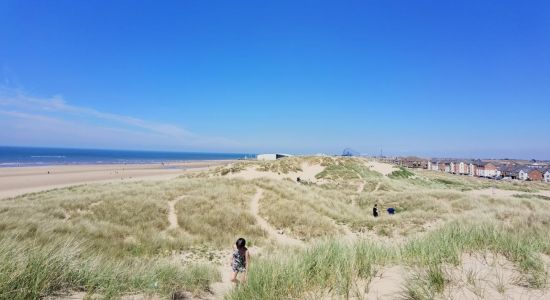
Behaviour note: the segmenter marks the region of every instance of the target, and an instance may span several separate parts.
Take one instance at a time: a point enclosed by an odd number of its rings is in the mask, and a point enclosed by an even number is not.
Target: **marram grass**
[[[207,265],[193,265],[185,267],[177,266],[168,261],[140,259],[111,259],[93,254],[79,243],[70,240],[62,241],[52,241],[46,245],[40,245],[30,242],[23,242],[12,239],[1,239],[0,248],[0,299],[37,299],[61,292],[84,291],[101,295],[106,298],[111,298],[129,293],[159,294],[169,296],[178,291],[184,290],[197,294],[207,289],[209,284],[220,279],[220,275],[215,267]]]

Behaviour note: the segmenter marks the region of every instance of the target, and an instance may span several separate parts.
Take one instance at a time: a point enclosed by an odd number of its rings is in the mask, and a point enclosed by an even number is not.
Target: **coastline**
[[[64,165],[31,166],[19,167],[4,167],[0,168],[0,200],[14,197],[28,193],[38,192],[58,188],[89,183],[101,183],[117,181],[160,180],[165,180],[174,178],[187,172],[204,170],[233,162],[236,160],[192,160],[190,161],[176,161],[163,163],[131,164],[98,164]]]

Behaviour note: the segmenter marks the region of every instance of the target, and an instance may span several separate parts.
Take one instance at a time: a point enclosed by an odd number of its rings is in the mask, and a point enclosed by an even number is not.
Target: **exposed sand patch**
[[[251,166],[239,172],[226,175],[227,177],[232,178],[239,178],[247,180],[251,180],[261,178],[265,178],[277,180],[289,179],[295,182],[298,177],[303,181],[313,182],[313,183],[317,182],[316,175],[323,171],[326,168],[318,164],[310,165],[304,162],[301,166],[302,171],[296,172],[280,173],[269,171],[261,171],[257,170],[257,166]]]
[[[448,266],[444,267],[444,272],[450,281],[446,286],[442,296],[446,299],[549,299],[550,296],[548,287],[542,290],[536,290],[525,287],[520,271],[518,271],[515,265],[502,256],[490,253],[484,254],[468,254],[464,253],[461,258],[461,263],[458,267],[452,266]]]
[[[368,286],[368,292],[363,299],[399,299],[402,293],[406,278],[405,276],[407,273],[406,269],[402,266],[383,267],[380,271],[379,270]]]
[[[299,299],[323,300],[338,299],[360,300],[367,299],[379,299],[386,300],[403,299],[403,287],[405,283],[407,271],[403,266],[392,266],[390,267],[384,267],[377,271],[370,279],[358,279],[351,283],[349,294],[347,296],[335,294],[334,287],[331,286],[321,290],[315,290],[307,292],[305,296]]]
[[[252,198],[250,203],[251,211],[261,228],[268,233],[270,237],[274,238],[279,243],[284,245],[297,246],[303,246],[304,244],[303,242],[297,239],[292,238],[278,231],[273,227],[263,218],[259,214],[259,201],[263,194],[263,190],[258,187],[256,194]]]
[[[367,165],[370,169],[380,173],[386,176],[390,174],[394,171],[396,170],[394,165],[391,164],[374,161],[371,161],[367,162]]]

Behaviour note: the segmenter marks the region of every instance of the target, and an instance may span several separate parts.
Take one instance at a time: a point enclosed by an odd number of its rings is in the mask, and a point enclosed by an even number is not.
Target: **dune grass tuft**
[[[93,294],[98,294],[106,298],[111,298],[129,293],[136,293],[157,294],[169,296],[179,291],[186,291],[199,294],[205,291],[212,282],[220,279],[220,275],[215,267],[207,265],[191,265],[185,268],[181,268],[167,261],[159,260],[116,259],[94,254],[92,250],[75,241],[69,240],[62,241],[54,240],[47,244],[41,245],[32,241],[23,242],[12,239],[1,239],[0,249],[0,299],[36,299],[64,292],[83,291]]]

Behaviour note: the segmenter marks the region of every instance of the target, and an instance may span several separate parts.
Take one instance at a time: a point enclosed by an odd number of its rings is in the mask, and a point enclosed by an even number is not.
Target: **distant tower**
[[[381,147],[380,152],[380,158],[384,157],[383,156],[383,151]]]

